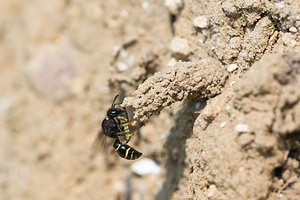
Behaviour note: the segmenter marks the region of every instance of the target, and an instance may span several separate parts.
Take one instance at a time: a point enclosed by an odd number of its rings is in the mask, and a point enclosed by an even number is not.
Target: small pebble
[[[222,9],[224,13],[228,16],[233,16],[237,15],[237,11],[238,12],[235,6],[232,2],[228,1],[225,1],[222,5]]]
[[[167,65],[168,67],[172,67],[176,65],[177,64],[177,60],[175,58],[171,58],[168,62]]]
[[[231,64],[227,66],[227,71],[230,72],[231,72],[237,69],[238,68],[237,64]]]
[[[149,2],[145,1],[143,1],[142,4],[142,8],[146,10],[149,8]]]
[[[295,27],[290,27],[289,30],[290,32],[295,33],[297,32],[297,28]]]
[[[173,56],[178,59],[184,59],[188,56],[190,55],[191,51],[190,46],[187,40],[183,38],[178,37],[174,37],[172,41],[171,42],[170,49]]]
[[[159,174],[161,172],[161,168],[159,164],[158,164],[152,160],[147,158],[144,158],[134,163],[131,167],[132,172],[141,176],[143,175],[152,174]]]
[[[248,54],[246,52],[242,52],[241,55],[244,60],[246,60],[248,58]]]
[[[283,2],[276,2],[275,5],[277,8],[284,8],[285,7],[285,3]]]
[[[249,132],[249,126],[246,124],[237,124],[235,127],[235,131],[239,132],[240,133],[245,132]]]
[[[207,192],[207,196],[210,198],[211,198],[216,195],[217,191],[217,189],[215,185],[210,185]]]
[[[178,14],[183,5],[182,0],[165,0],[164,5],[165,3],[165,5],[168,9],[171,14],[176,15]]]
[[[121,47],[117,45],[113,47],[112,51],[112,55],[115,57],[120,53]]]
[[[228,104],[226,107],[227,112],[228,111],[230,110],[230,106]]]
[[[122,62],[118,62],[117,67],[119,71],[124,71],[128,70],[128,65],[126,63]]]
[[[208,27],[209,23],[209,22],[206,16],[200,16],[196,17],[193,21],[193,25],[195,28],[199,28],[203,29]]]

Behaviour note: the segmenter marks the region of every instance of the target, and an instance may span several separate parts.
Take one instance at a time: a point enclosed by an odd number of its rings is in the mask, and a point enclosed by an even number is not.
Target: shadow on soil
[[[187,139],[191,137],[193,131],[193,127],[195,119],[197,118],[198,114],[195,114],[195,107],[196,101],[190,101],[186,100],[183,104],[183,108],[175,114],[175,126],[171,130],[166,142],[165,147],[167,154],[167,159],[165,167],[166,171],[166,179],[162,187],[157,195],[155,199],[158,200],[167,200],[171,198],[173,193],[178,189],[179,182],[183,175],[186,165],[185,161],[186,157],[185,147]]]

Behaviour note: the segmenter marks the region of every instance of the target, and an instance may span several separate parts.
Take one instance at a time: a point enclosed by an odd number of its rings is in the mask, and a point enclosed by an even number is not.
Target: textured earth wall
[[[50,3],[40,0],[2,0],[0,5],[0,196],[2,200],[37,199],[90,199],[144,200],[149,199],[163,200],[172,199],[300,199],[300,13],[300,0],[283,1],[271,0],[208,0],[148,0],[112,1],[54,0]],[[93,142],[101,128],[101,123],[116,94],[119,94],[131,117],[135,119],[133,129],[139,129],[129,144],[144,153],[138,161],[127,161],[117,156],[108,140],[108,148],[98,152],[96,156],[91,156]],[[132,166],[147,157],[156,162],[161,170],[158,174],[138,175]]]

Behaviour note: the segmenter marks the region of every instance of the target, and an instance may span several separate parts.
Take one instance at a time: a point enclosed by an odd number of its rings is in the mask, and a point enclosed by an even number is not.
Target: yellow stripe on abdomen
[[[131,161],[133,158],[134,150],[133,152],[132,150],[131,157]]]
[[[118,151],[121,145],[120,143],[117,148],[116,147],[115,151]]]
[[[126,151],[125,158],[127,158],[129,151],[131,148],[128,148]]]

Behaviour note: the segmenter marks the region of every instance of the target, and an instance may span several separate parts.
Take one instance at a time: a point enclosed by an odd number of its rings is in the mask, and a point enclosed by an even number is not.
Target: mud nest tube
[[[169,106],[175,102],[178,102],[187,99],[203,99],[213,97],[220,93],[228,76],[226,69],[216,60],[211,58],[206,58],[196,62],[179,62],[170,69],[163,73],[159,72],[155,74],[138,87],[138,89],[134,92],[132,97],[128,97],[124,99],[123,106],[128,107],[133,107],[135,110],[134,119],[141,125],[145,124],[150,117],[155,114],[159,114],[164,107]]]

